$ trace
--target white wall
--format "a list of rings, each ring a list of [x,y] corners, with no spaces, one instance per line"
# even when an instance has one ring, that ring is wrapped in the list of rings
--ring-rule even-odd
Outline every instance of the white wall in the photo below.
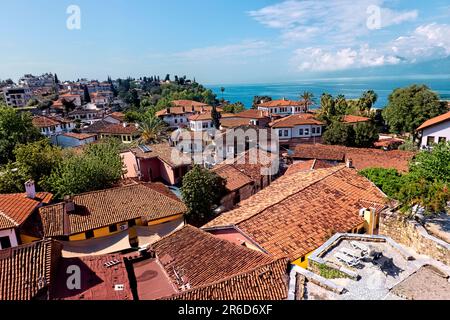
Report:
[[[431,127],[423,129],[423,133],[421,143],[421,147],[426,147],[427,145],[427,141],[429,136],[433,136],[434,138],[434,142],[437,143],[439,142],[439,137],[445,137],[447,141],[450,141],[450,121],[446,121],[435,125]]]
[[[14,247],[18,246],[18,243],[15,231],[14,229],[8,229],[4,230],[0,230],[0,237],[4,237],[8,236],[10,238],[11,246]],[[1,248],[1,243],[0,245],[0,249],[4,249],[6,248]]]

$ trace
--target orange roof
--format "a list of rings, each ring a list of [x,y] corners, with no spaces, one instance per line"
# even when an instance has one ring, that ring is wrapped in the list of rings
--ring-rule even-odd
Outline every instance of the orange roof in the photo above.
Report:
[[[126,121],[125,120],[125,114],[121,112],[114,112],[105,116],[108,117],[112,117],[112,118],[122,122]]]
[[[247,118],[224,118],[226,119],[221,119],[220,123],[223,128],[234,128],[242,126],[246,126],[250,125],[250,120]]]
[[[54,126],[56,126],[60,124],[60,121],[58,121],[49,117],[43,116],[35,116],[34,118],[33,116],[32,122],[35,127],[42,128]]]
[[[239,189],[253,182],[249,177],[231,165],[227,164],[221,164],[216,166],[211,170],[221,177],[226,180],[226,186],[227,190],[231,192]]]
[[[387,199],[383,193],[367,179],[359,175],[356,170],[350,169],[344,166],[305,172],[298,172],[291,175],[283,176],[258,193],[240,203],[237,209],[223,214],[204,226],[204,228],[235,226],[275,258],[279,258],[287,256],[292,260],[300,258],[321,246],[329,237],[338,232],[345,233],[364,223],[364,219],[359,215],[359,210],[369,205],[379,208],[384,208]]]
[[[448,121],[450,120],[450,112],[447,112],[447,113],[440,115],[427,121],[420,126],[417,130],[418,131],[422,130],[426,128],[430,127],[443,122]]]
[[[139,132],[138,128],[134,125],[133,124],[125,126],[122,124],[114,124],[101,120],[103,121],[100,121],[96,122],[87,128],[83,130],[83,131],[87,133],[118,134],[132,134],[130,135],[138,134]]]
[[[23,224],[26,220],[35,210],[38,206],[42,203],[46,204],[50,202],[53,196],[51,193],[43,192],[36,193],[36,198],[32,199],[28,198],[25,193],[13,194],[0,194],[0,230],[3,229],[15,228]]]
[[[353,115],[345,115],[342,120],[342,122],[351,124],[352,123],[367,122],[371,121],[371,119],[366,117],[357,116]]]
[[[175,100],[171,102],[173,106],[178,107],[203,107],[208,106],[207,104],[191,100]]]
[[[247,109],[249,110],[245,110],[236,114],[234,114],[238,117],[242,118],[259,119],[263,119],[268,117],[266,112],[261,110],[253,109]]]
[[[62,135],[68,137],[73,138],[79,140],[84,140],[90,138],[98,136],[96,134],[82,133],[77,133],[69,132],[71,133],[66,133]]]
[[[203,112],[205,113],[201,113],[194,115],[190,116],[189,119],[191,121],[197,121],[212,120],[211,112]],[[232,118],[236,116],[234,114],[230,114],[224,113],[226,114],[221,114],[222,118]]]
[[[316,119],[314,115],[312,114],[307,113],[305,114],[296,114],[283,118],[274,121],[269,125],[273,128],[284,128],[293,127],[299,125],[325,125],[324,123]]]
[[[257,105],[259,108],[259,106],[264,107],[278,107],[297,106],[302,106],[305,104],[301,101],[296,101],[284,99],[279,99],[281,100],[275,100],[262,103]]]

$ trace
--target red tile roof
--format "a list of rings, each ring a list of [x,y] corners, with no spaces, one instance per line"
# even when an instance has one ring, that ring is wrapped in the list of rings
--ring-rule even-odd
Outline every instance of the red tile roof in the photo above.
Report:
[[[283,300],[287,298],[289,286],[288,285],[289,280],[288,271],[289,259],[280,259],[262,266],[257,267],[251,270],[237,274],[213,283],[195,288],[173,296],[166,299],[169,300],[223,300],[246,301],[269,300]]]
[[[249,126],[250,124],[250,120],[246,118],[224,118],[226,119],[221,119],[220,123],[222,128],[235,128],[243,126]]]
[[[83,140],[98,136],[97,135],[97,134],[82,133],[78,133],[70,132],[71,133],[66,133],[62,135],[71,138],[73,138],[79,140]]]
[[[191,116],[188,118],[190,122],[191,121],[197,121],[212,120],[212,117],[211,112],[202,112],[204,113],[199,113]],[[221,114],[222,118],[232,118],[236,116],[234,114],[224,113],[225,114]]]
[[[211,170],[221,177],[226,180],[226,187],[228,191],[232,192],[241,188],[253,182],[249,177],[236,168],[231,165],[227,164],[221,164],[216,166]]]
[[[297,106],[302,106],[305,104],[301,101],[296,101],[284,99],[279,99],[281,100],[275,100],[262,103],[257,105],[259,107],[278,107]]]
[[[358,116],[352,115],[345,115],[342,120],[342,122],[351,124],[353,123],[366,122],[370,122],[371,120],[370,118]]]
[[[125,114],[121,112],[114,112],[105,116],[108,117],[108,116],[121,122],[124,122],[125,120]]]
[[[130,151],[138,158],[146,159],[150,159],[157,158],[164,162],[172,168],[177,168],[181,166],[191,165],[191,159],[184,159],[185,155],[183,154],[175,148],[166,143],[147,145],[151,151],[145,154],[140,148],[134,148]],[[179,163],[176,158],[180,159]],[[177,157],[173,157],[173,155],[177,155]]]
[[[60,257],[62,247],[58,242],[47,239],[26,245],[11,248],[0,251],[0,300],[30,300],[38,297],[45,300],[48,288],[53,286],[55,268]]]
[[[164,268],[172,281],[178,289],[183,285],[177,277],[178,276],[184,278],[184,284],[188,283],[192,288],[221,280],[229,276],[250,270],[254,268],[271,262],[272,258],[264,254],[245,247],[236,245],[230,242],[218,238],[213,235],[191,226],[185,226],[185,227],[156,242],[152,247]]]
[[[18,227],[23,224],[26,220],[38,207],[42,203],[46,204],[50,202],[53,196],[52,194],[44,192],[36,193],[36,198],[32,199],[28,198],[25,193],[15,194],[0,194],[0,230],[5,229],[14,228]]]
[[[114,124],[101,120],[103,121],[100,121],[96,122],[87,128],[83,130],[83,131],[87,133],[108,134],[126,134],[137,135],[139,132],[138,128],[133,124],[125,126],[122,124]]]
[[[234,114],[238,117],[242,118],[257,119],[261,119],[268,118],[267,112],[255,109],[248,109],[246,110],[245,110],[236,114]]]
[[[92,256],[77,258],[65,258],[60,261],[55,283],[50,292],[52,300],[133,300],[132,292],[125,264],[122,255],[118,254],[108,254],[110,255]],[[67,281],[70,275],[67,272],[69,266],[78,266],[81,272],[80,289],[69,290],[67,287]],[[120,262],[111,267],[106,267],[105,264],[112,261]],[[123,286],[123,290],[115,290],[117,285]]]
[[[377,149],[363,148],[353,148],[335,145],[327,145],[315,144],[311,145],[305,144],[297,145],[294,151],[293,159],[308,159],[331,160],[343,162],[347,159],[351,159],[353,162],[353,166],[358,170],[362,170],[368,168],[392,168],[402,172],[406,172],[409,170],[408,165],[410,160],[414,157],[415,153],[411,152],[397,150],[387,151]]]
[[[60,121],[58,121],[49,117],[43,116],[34,116],[32,120],[33,125],[38,128],[42,128],[60,125]]]
[[[208,106],[207,104],[191,100],[175,100],[171,102],[173,106],[180,107],[203,107]]]
[[[187,209],[184,204],[150,188],[140,184],[86,193],[74,196],[73,200],[75,204],[75,213],[65,215],[64,203],[60,203],[53,205],[40,208],[39,213],[41,217],[45,236],[52,237],[75,234],[107,226],[116,223],[126,222],[133,219],[142,218],[147,221],[173,216],[185,213]]]
[[[287,256],[292,260],[298,259],[322,245],[331,235],[337,232],[347,232],[365,222],[359,215],[359,211],[368,202],[378,207],[383,207],[387,199],[383,193],[368,180],[360,175],[354,170],[341,166],[337,167],[306,172],[299,172],[279,178],[269,186],[251,197],[241,202],[237,209],[223,214],[203,227],[210,228],[236,226],[255,242],[276,258]]]
[[[429,120],[422,124],[417,130],[418,131],[422,130],[426,128],[430,127],[443,122],[448,121],[450,120],[450,112],[447,112],[447,113],[440,115]]]
[[[273,121],[270,125],[273,128],[289,128],[294,127],[300,125],[325,125],[324,123],[316,119],[314,115],[312,114],[295,114],[290,116]]]

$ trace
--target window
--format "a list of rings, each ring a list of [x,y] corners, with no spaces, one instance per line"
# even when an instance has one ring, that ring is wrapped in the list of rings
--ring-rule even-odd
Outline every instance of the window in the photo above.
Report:
[[[288,137],[287,136],[289,135],[289,131],[288,130],[284,130],[284,136]]]
[[[174,123],[177,124],[178,122],[177,118],[176,120],[175,118]]]
[[[90,231],[85,232],[86,239],[90,239],[94,238],[94,234],[93,230],[88,230]]]
[[[435,137],[433,136],[428,136],[427,139],[427,146],[432,146],[435,142]]]
[[[304,255],[301,259],[301,263],[305,262],[306,259]]]
[[[314,126],[312,129],[312,134],[315,134],[316,133],[316,129]]]
[[[305,132],[304,130],[305,135],[309,135],[309,129],[305,129]]]
[[[134,220],[130,220],[128,223],[128,225],[130,228],[136,225],[136,221]]]
[[[282,137],[283,133],[282,130],[280,130],[278,131],[279,137]]]
[[[445,143],[446,141],[446,137],[439,137],[439,143]]]
[[[321,133],[321,127],[317,127],[316,133],[319,134]]]
[[[9,236],[5,236],[7,237],[0,237],[0,249],[6,249],[11,247],[11,242]]]
[[[112,233],[117,232],[118,229],[116,224],[109,226],[109,232]]]
[[[304,135],[304,130],[303,129],[299,129],[299,134],[300,136]]]

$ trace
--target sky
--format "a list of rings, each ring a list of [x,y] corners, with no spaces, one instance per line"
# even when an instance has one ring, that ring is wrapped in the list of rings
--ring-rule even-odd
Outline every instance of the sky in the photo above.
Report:
[[[446,0],[423,1],[377,0],[301,0],[297,1],[253,0],[30,0],[13,1],[0,0],[0,79],[12,78],[16,80],[25,73],[41,74],[47,72],[57,73],[60,80],[70,80],[81,78],[105,80],[108,75],[114,78],[130,76],[134,77],[171,74],[184,75],[206,84],[267,83],[340,76],[340,77],[370,74],[377,69],[382,76],[404,76],[428,71],[434,75],[450,73],[446,68],[439,68],[439,62],[450,60],[450,3]],[[427,62],[434,62],[434,69],[425,67]]]

